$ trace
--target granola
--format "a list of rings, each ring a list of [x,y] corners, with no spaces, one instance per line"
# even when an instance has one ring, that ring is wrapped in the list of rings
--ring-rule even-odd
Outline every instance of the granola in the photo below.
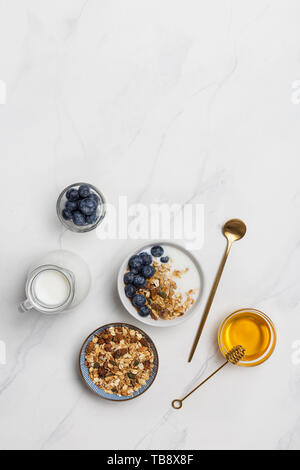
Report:
[[[121,326],[119,327],[110,327],[95,335],[86,347],[85,354],[85,364],[87,368],[88,366],[90,379],[101,389],[110,394],[116,394],[119,396],[130,396],[146,384],[152,373],[154,365],[154,357],[153,352],[146,338],[137,330],[128,328],[127,326]]]
[[[185,263],[181,256],[180,266],[185,269],[174,269],[173,259],[170,256],[170,249],[167,256],[164,249],[161,245],[155,245],[150,249],[150,253],[145,251],[132,256],[128,262],[127,270],[124,275],[124,285],[125,295],[129,298],[141,317],[145,317],[149,316],[155,320],[161,319],[166,320],[171,320],[179,317],[185,314],[194,303],[198,288],[191,289],[186,292],[181,288],[188,282],[181,282],[181,278],[187,274],[186,281],[195,279],[194,267],[187,260],[188,267],[184,267]]]
[[[188,309],[194,304],[194,295],[198,289],[191,289],[184,294],[177,291],[177,285],[175,279],[181,277],[188,272],[188,268],[181,270],[176,270],[172,271],[172,259],[167,263],[161,264],[155,261],[152,263],[155,269],[155,273],[153,277],[147,280],[146,287],[147,289],[142,290],[146,298],[147,304],[150,310],[150,316],[155,320],[159,319],[170,320],[174,319],[185,314]]]
[[[134,288],[133,306],[137,297],[139,301],[142,295],[143,307],[139,311],[140,315],[142,309],[147,309],[145,314],[150,314],[151,318],[155,320],[161,319],[166,320],[171,320],[184,315],[193,304],[195,295],[198,289],[191,289],[187,292],[183,293],[178,290],[176,280],[180,279],[188,272],[188,268],[181,270],[172,270],[172,258],[166,263],[160,263],[154,260],[152,264],[155,273],[149,279],[145,280],[145,286],[138,288]],[[128,289],[133,286],[127,286]]]

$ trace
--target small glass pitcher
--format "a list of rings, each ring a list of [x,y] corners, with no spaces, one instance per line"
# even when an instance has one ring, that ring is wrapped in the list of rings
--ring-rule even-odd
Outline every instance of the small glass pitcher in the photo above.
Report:
[[[53,314],[67,309],[73,300],[75,292],[75,279],[72,272],[55,265],[44,265],[37,268],[29,274],[26,283],[25,291],[26,293],[26,300],[19,304],[19,311],[24,312],[33,309],[37,310],[43,313]],[[62,284],[66,284],[66,295],[57,301],[48,302],[38,295],[38,290],[37,286],[40,278],[43,274],[52,273],[58,276],[58,280],[60,277]]]
[[[59,250],[49,253],[32,265],[28,273],[25,287],[26,299],[18,305],[19,312],[26,312],[33,309],[46,314],[55,314],[72,308],[76,306],[84,300],[88,293],[90,288],[91,278],[89,269],[85,262],[77,255],[71,252],[64,250]]]

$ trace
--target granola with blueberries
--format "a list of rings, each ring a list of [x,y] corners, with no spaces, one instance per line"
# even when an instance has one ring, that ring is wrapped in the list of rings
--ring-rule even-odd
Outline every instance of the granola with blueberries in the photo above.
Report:
[[[120,396],[130,396],[146,384],[152,374],[154,363],[154,354],[146,338],[138,331],[125,326],[119,327],[110,327],[96,334],[91,341],[87,344],[85,352],[85,364],[87,368],[88,366],[90,379],[101,389],[109,394],[116,394]]]
[[[166,320],[171,320],[184,315],[194,302],[194,296],[197,289],[191,289],[184,293],[180,292],[177,287],[176,279],[179,279],[188,272],[188,268],[181,270],[173,269],[173,260],[165,255],[163,247],[155,245],[151,248],[150,253],[143,252],[130,258],[128,264],[128,271],[124,274],[125,293],[137,310],[140,316],[145,317],[149,316],[155,320],[161,319]]]

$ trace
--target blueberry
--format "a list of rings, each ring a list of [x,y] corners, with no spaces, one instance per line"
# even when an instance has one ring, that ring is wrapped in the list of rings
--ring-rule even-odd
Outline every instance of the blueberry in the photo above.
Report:
[[[161,257],[160,260],[162,263],[167,263],[169,261],[169,257],[167,256],[163,257]]]
[[[142,267],[142,261],[140,257],[136,255],[130,258],[128,263],[130,268],[137,270],[139,272]]]
[[[128,273],[125,273],[124,278],[124,283],[127,284],[132,284],[134,280],[135,276],[134,273],[130,272],[126,272]]]
[[[146,299],[143,295],[139,294],[135,294],[132,300],[133,305],[138,308],[142,307],[144,306],[146,302]]]
[[[94,200],[90,198],[86,198],[81,200],[80,199],[78,206],[80,211],[85,215],[89,215],[93,214],[96,210],[97,206]]]
[[[151,249],[151,254],[155,257],[161,257],[163,255],[164,251],[164,249],[160,246],[153,246]]]
[[[77,201],[79,198],[79,194],[77,190],[74,188],[69,189],[66,193],[66,198],[71,201]]]
[[[146,283],[146,281],[144,277],[140,275],[136,275],[134,278],[133,284],[138,288],[144,287]]]
[[[142,260],[143,265],[150,265],[152,262],[152,256],[149,254],[145,252],[140,253],[139,255]]]
[[[65,205],[65,209],[72,212],[78,209],[78,205],[77,201],[70,201],[68,200]]]
[[[130,268],[130,272],[135,275],[139,274],[139,270],[134,268]]]
[[[95,193],[90,193],[90,196],[89,197],[94,200],[95,200],[96,204],[98,205],[100,201],[100,200],[97,194]]]
[[[130,298],[135,296],[136,292],[136,288],[131,284],[127,284],[125,288],[125,292],[126,296]]]
[[[62,215],[65,220],[71,220],[72,218],[72,212],[66,209],[65,209],[62,211]]]
[[[86,224],[86,221],[84,216],[81,212],[77,211],[74,211],[72,214],[73,221],[75,225],[80,226],[82,226]]]
[[[89,224],[94,224],[97,220],[98,217],[96,213],[92,213],[91,215],[87,215],[86,218],[86,222]]]
[[[153,266],[149,265],[145,265],[147,266],[144,266],[142,270],[142,274],[146,279],[150,278],[155,274],[155,270]]]
[[[90,187],[87,185],[81,185],[78,190],[79,196],[83,199],[89,196],[90,194]]]
[[[142,307],[138,310],[139,315],[143,317],[145,317],[149,315],[150,314],[150,310],[146,305]]]

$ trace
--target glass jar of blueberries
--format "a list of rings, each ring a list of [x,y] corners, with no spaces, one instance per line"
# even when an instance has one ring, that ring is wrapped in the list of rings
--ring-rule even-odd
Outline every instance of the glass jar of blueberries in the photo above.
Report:
[[[96,228],[105,217],[106,207],[104,196],[97,188],[90,184],[84,183],[75,183],[65,188],[58,197],[56,208],[58,217],[64,226],[70,230],[79,233],[84,232],[88,232]]]

